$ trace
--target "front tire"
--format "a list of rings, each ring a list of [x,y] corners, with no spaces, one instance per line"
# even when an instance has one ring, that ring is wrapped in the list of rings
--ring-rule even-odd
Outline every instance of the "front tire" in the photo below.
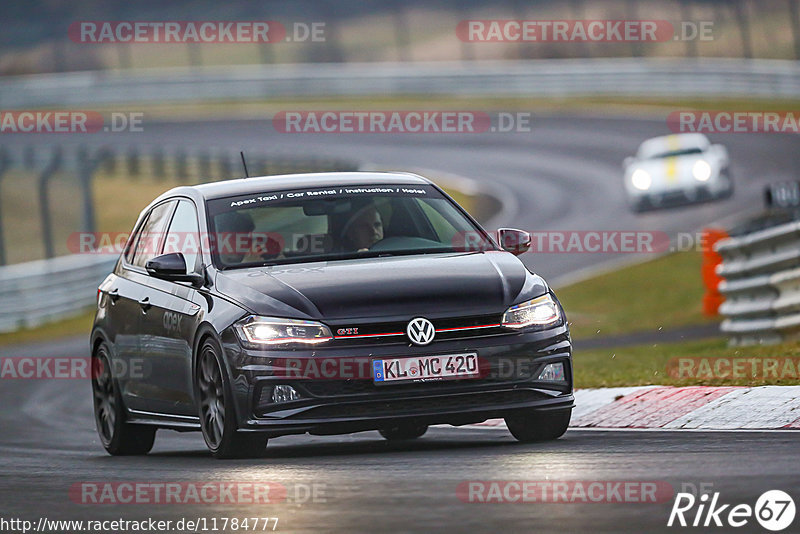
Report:
[[[511,433],[518,441],[526,443],[547,441],[554,440],[562,436],[568,428],[571,416],[571,409],[554,412],[528,411],[504,418],[508,428]]]
[[[92,362],[92,384],[95,421],[100,440],[107,452],[112,455],[143,455],[148,453],[153,447],[156,432],[156,428],[151,426],[130,424],[125,421],[126,415],[119,388],[112,374],[111,369],[108,345],[103,341],[95,351]]]
[[[722,177],[727,181],[727,186],[717,197],[721,199],[726,199],[732,197],[734,193],[734,183],[730,173],[731,172],[727,170],[723,172]]]
[[[223,371],[220,346],[211,338],[207,338],[201,345],[199,353],[196,376],[196,388],[202,433],[207,446],[214,456],[219,459],[256,457],[264,454],[268,440],[262,433],[245,433],[238,431],[236,421],[233,397],[227,377]]]
[[[650,208],[649,204],[645,198],[639,198],[629,197],[628,202],[628,206],[631,212],[638,214],[646,211]]]

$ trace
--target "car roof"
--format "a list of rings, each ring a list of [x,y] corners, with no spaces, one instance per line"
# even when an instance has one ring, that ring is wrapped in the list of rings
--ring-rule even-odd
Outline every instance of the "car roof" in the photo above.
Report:
[[[335,172],[294,174],[254,177],[205,183],[192,186],[183,186],[174,188],[160,195],[152,204],[174,196],[187,196],[200,200],[204,200],[292,189],[318,187],[372,185],[421,185],[432,184],[430,180],[416,174],[404,172],[361,172]]]
[[[705,151],[711,143],[705,135],[698,133],[683,133],[657,137],[652,138],[645,141],[641,144],[637,152],[638,157],[648,157],[652,155],[692,148],[698,148]]]

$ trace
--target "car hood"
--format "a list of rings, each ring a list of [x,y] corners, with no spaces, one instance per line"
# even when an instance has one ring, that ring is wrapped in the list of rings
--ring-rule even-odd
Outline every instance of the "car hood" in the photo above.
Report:
[[[436,254],[371,258],[283,265],[218,272],[216,279],[217,292],[237,301],[254,313],[261,315],[318,319],[334,319],[408,317],[416,315],[443,316],[461,316],[497,313],[524,298],[532,298],[545,293],[548,289],[542,278],[529,272],[517,258],[506,252],[490,252]]]

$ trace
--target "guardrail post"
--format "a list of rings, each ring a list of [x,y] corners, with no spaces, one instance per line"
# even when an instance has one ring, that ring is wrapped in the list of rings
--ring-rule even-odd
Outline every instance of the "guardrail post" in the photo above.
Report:
[[[193,43],[187,43],[187,48],[189,63],[192,67],[201,67],[203,63],[201,49],[199,44]]]
[[[404,6],[404,2],[397,2],[392,6],[395,43],[397,51],[397,56],[400,61],[411,61],[410,42],[410,34],[409,27]]]
[[[108,174],[114,174],[117,168],[117,161],[116,154],[107,148],[103,148],[99,154],[102,166],[104,171]]]
[[[199,153],[197,157],[198,165],[198,177],[200,182],[207,181],[212,179],[210,167],[211,167],[210,156],[207,151],[204,150]]]
[[[162,180],[166,177],[165,162],[165,157],[163,151],[159,148],[153,155],[152,161],[153,165],[153,173],[156,178]]]
[[[127,171],[129,175],[133,177],[137,177],[140,173],[140,158],[138,149],[134,147],[128,150],[127,159]]]
[[[254,164],[255,164],[252,168],[253,176],[262,176],[266,175],[267,164],[264,158],[259,156],[255,158]]]
[[[51,258],[55,256],[54,246],[52,232],[52,225],[49,202],[49,197],[48,184],[53,175],[58,171],[62,163],[62,147],[56,147],[53,151],[49,162],[43,170],[38,179],[39,197],[43,237],[43,242],[46,258]]]
[[[788,0],[790,20],[794,42],[795,59],[800,60],[800,9],[798,9],[798,0]]]
[[[187,156],[185,151],[183,149],[179,149],[176,153],[175,159],[176,171],[176,175],[180,183],[186,183],[189,177],[188,174]]]
[[[750,29],[750,23],[746,11],[747,7],[742,0],[737,0],[735,3],[735,10],[737,21],[739,26],[742,44],[742,56],[749,59],[753,57],[752,50],[752,45]]]
[[[131,53],[130,49],[130,45],[126,44],[117,44],[116,48],[119,61],[119,65],[121,69],[128,69],[132,67]]]
[[[6,147],[0,147],[0,189],[2,184],[2,178],[11,166],[11,160]],[[0,193],[0,265],[6,265],[5,247],[3,229],[2,204],[2,196]]]
[[[25,169],[33,169],[35,166],[35,151],[33,145],[29,145],[24,148],[23,153],[23,164]]]
[[[220,180],[228,180],[232,178],[231,173],[231,168],[229,156],[228,152],[221,152],[218,156],[218,160],[220,175]]]
[[[637,20],[637,6],[635,0],[626,0],[625,7],[625,18],[628,20]],[[641,57],[643,54],[642,47],[641,43],[631,39],[630,45],[631,49],[631,55],[634,57]]]
[[[681,19],[684,21],[689,21],[693,20],[691,16],[691,0],[681,0],[680,7]],[[693,39],[686,39],[686,52],[688,57],[696,58],[698,54],[697,40]]]
[[[93,197],[92,182],[95,173],[101,164],[107,163],[109,160],[113,161],[114,155],[110,148],[106,147],[100,148],[92,158],[85,147],[80,147],[78,154],[78,165],[79,179],[81,184],[83,209],[82,231],[89,233],[94,232],[96,228],[96,224],[95,209]]]

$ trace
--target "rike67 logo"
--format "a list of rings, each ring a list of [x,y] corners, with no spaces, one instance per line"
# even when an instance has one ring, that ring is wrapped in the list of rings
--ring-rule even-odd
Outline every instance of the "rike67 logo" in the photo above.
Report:
[[[768,490],[756,500],[755,507],[748,504],[723,504],[719,502],[720,492],[715,492],[710,496],[706,493],[697,498],[692,493],[677,493],[668,521],[667,526],[696,527],[729,527],[738,528],[752,523],[753,518],[765,529],[772,531],[783,531],[793,524],[796,512],[795,504],[791,496],[780,490]]]

